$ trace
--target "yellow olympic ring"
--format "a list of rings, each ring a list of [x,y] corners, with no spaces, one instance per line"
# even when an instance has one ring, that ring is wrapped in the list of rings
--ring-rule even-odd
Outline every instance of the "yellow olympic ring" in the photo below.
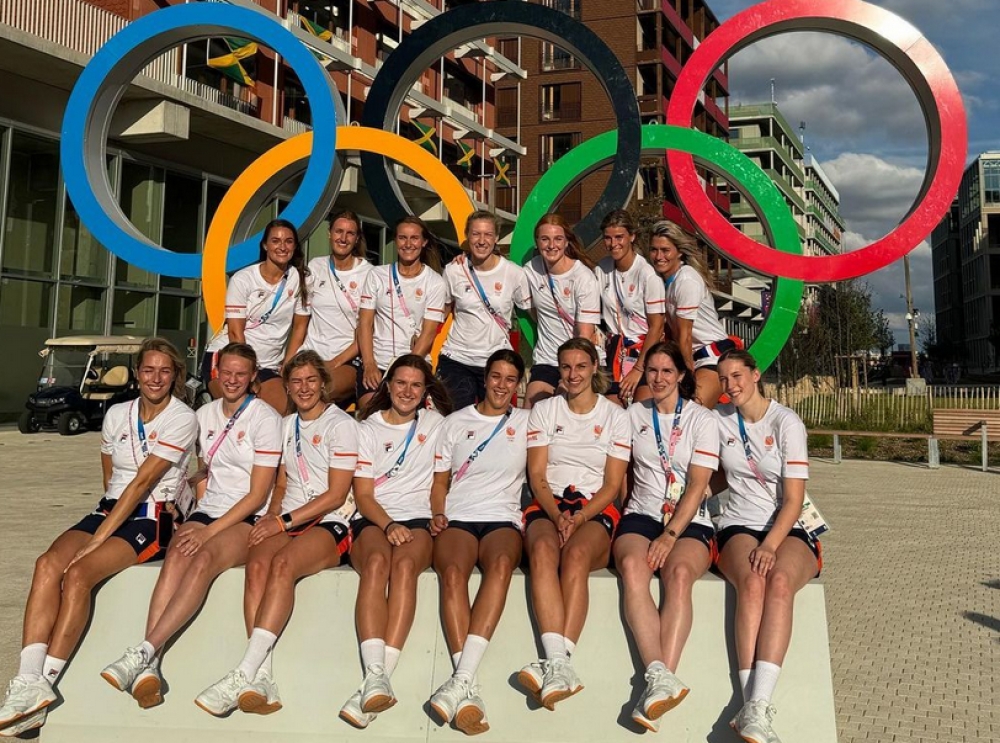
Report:
[[[207,232],[202,261],[202,291],[209,325],[215,331],[223,325],[225,314],[226,274],[225,269],[227,253],[232,242],[237,223],[245,206],[265,183],[284,167],[309,157],[312,147],[312,132],[307,132],[284,141],[262,155],[235,179],[220,204]],[[449,214],[460,243],[465,240],[465,222],[476,208],[461,183],[441,161],[415,143],[392,132],[367,127],[347,126],[337,128],[336,149],[365,151],[386,156],[418,173],[441,198]],[[451,324],[450,316],[436,338],[432,351],[432,358],[435,363]]]

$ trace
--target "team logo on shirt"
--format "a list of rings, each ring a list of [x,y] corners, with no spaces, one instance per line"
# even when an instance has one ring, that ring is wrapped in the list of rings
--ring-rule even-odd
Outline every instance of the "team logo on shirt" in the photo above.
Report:
[[[418,299],[422,297],[424,293],[422,289],[421,288],[417,288],[415,292],[415,295]]]
[[[156,441],[158,435],[156,431],[152,431],[148,436],[149,441],[154,442]]]
[[[599,438],[604,428],[600,425],[595,425],[593,429],[594,434],[595,438]]]
[[[244,440],[246,434],[246,430],[240,430],[237,434],[237,442],[240,443]]]
[[[506,434],[508,438],[509,439],[513,440],[513,437],[514,439],[516,433],[516,429],[513,427],[508,426],[506,429]]]
[[[358,287],[357,281],[351,280],[348,285],[351,290],[356,290]]]
[[[571,293],[571,291],[570,287],[564,287],[563,290],[563,295],[566,297],[570,297]]]
[[[475,431],[469,429],[466,433],[466,438],[467,440],[471,440],[475,438]]]
[[[768,435],[765,439],[765,445],[768,449],[769,448],[773,447],[774,443],[774,437],[770,435]]]
[[[393,442],[389,441],[388,442],[384,442],[383,446],[386,453],[390,452],[393,450],[394,446]]]
[[[649,430],[649,426],[647,425],[642,425],[639,431],[639,435],[643,435]]]
[[[312,439],[312,444],[315,446],[319,446],[322,441],[322,436],[319,434],[315,434]]]
[[[419,444],[424,444],[427,438],[426,434],[421,433],[417,435],[417,439]]]
[[[256,293],[258,299],[263,299],[267,294],[268,293],[262,290],[258,290]]]
[[[495,293],[501,293],[503,288],[503,283],[498,281],[494,285],[494,289]]]
[[[733,446],[735,443],[735,438],[731,437],[730,436],[727,440],[726,445],[729,446]]]
[[[120,437],[119,439],[119,443],[123,443],[127,440],[129,436],[129,432],[123,432]]]
[[[318,285],[319,288],[325,287],[326,283],[327,283],[325,279],[324,279],[320,281]]]
[[[554,430],[555,435],[558,435],[563,433],[564,429],[562,425],[557,425],[555,428],[555,432]]]
[[[207,432],[206,439],[207,441],[211,441],[214,437],[216,432],[214,430],[210,430]]]
[[[628,290],[628,294],[630,295],[634,293],[636,286],[634,283],[629,285]]]
[[[472,290],[472,286],[469,284],[464,284],[463,287],[463,292],[466,293],[470,293]]]

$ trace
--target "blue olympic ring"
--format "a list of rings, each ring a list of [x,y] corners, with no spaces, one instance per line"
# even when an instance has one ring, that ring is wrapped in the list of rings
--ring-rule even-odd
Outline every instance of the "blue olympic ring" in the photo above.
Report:
[[[336,135],[339,94],[332,79],[305,45],[281,24],[259,12],[235,6],[211,3],[167,7],[133,22],[109,40],[84,68],[67,103],[61,138],[61,158],[66,189],[81,220],[101,244],[124,261],[151,272],[178,278],[200,278],[202,254],[179,254],[156,245],[140,233],[125,216],[111,190],[106,167],[107,138],[116,105],[131,81],[151,60],[176,44],[205,38],[232,35],[252,38],[272,48],[288,62],[300,78],[311,105],[314,130],[312,152],[299,189],[281,216],[298,225],[318,223],[334,201],[339,186]],[[261,236],[255,235],[232,248],[227,257],[227,270],[233,271],[258,260]]]

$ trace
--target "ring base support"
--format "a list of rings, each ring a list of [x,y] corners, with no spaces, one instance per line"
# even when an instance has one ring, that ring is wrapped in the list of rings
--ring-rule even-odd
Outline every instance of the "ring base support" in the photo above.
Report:
[[[295,611],[274,652],[274,673],[285,708],[267,717],[236,712],[224,719],[214,718],[191,703],[200,691],[226,674],[243,656],[246,640],[242,617],[243,569],[228,570],[215,582],[204,609],[163,656],[162,671],[168,688],[163,706],[141,711],[130,696],[116,691],[97,675],[142,635],[148,601],[160,569],[156,565],[131,568],[107,583],[97,594],[93,621],[81,647],[58,686],[65,703],[52,710],[42,735],[46,743],[178,743],[216,743],[294,740],[301,742],[469,740],[460,731],[439,725],[427,715],[427,700],[453,670],[439,620],[439,587],[435,574],[426,571],[419,579],[416,619],[391,683],[400,702],[360,732],[336,717],[341,705],[360,684],[361,672],[354,626],[354,603],[359,579],[353,569],[338,568],[305,579],[297,586]],[[573,662],[586,689],[549,712],[528,699],[513,679],[521,666],[536,659],[535,634],[528,611],[526,578],[517,570],[513,578],[505,611],[478,674],[491,728],[481,739],[514,743],[602,743],[640,738],[629,717],[643,684],[641,665],[628,641],[620,608],[619,580],[607,570],[590,576],[590,613]],[[737,740],[728,723],[740,707],[731,637],[735,594],[724,582],[710,575],[694,584],[694,626],[677,674],[692,690],[683,703],[663,717],[659,736],[674,743]],[[836,743],[835,715],[823,584],[814,580],[797,595],[791,644],[774,699],[776,732],[787,740],[805,735],[811,743]],[[471,589],[478,587],[478,574],[472,575]]]

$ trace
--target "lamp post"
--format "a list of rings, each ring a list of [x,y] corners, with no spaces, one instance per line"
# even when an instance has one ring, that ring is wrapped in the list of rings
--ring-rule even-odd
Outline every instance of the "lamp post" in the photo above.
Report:
[[[906,318],[908,322],[911,364],[910,377],[915,379],[919,376],[917,368],[916,333],[917,321],[919,310],[914,309],[911,286],[909,254],[904,256],[904,268],[905,296],[907,308]]]

